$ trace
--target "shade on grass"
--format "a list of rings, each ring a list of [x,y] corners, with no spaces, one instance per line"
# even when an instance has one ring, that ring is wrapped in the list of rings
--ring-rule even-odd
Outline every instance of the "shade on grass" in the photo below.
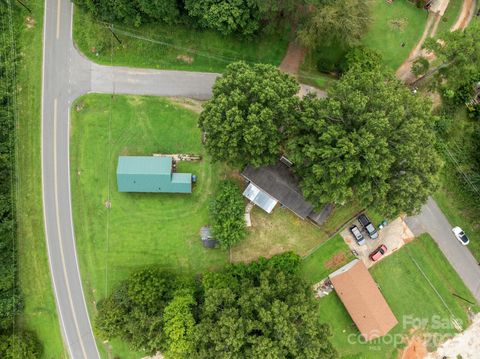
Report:
[[[289,29],[274,33],[270,35],[262,34],[252,38],[242,38],[235,35],[225,36],[211,30],[193,29],[191,25],[168,25],[160,23],[152,23],[143,25],[137,28],[120,24],[114,26],[115,32],[122,44],[119,44],[107,27],[93,19],[82,8],[75,7],[73,30],[74,40],[81,51],[92,60],[104,64],[110,64],[136,67],[216,72],[222,72],[230,62],[241,60],[279,65],[286,51],[289,39]]]
[[[473,302],[473,297],[432,239],[429,235],[423,235],[375,265],[370,271],[390,307],[399,321],[396,327],[385,337],[364,344],[359,337],[359,332],[335,292],[320,300],[319,316],[321,320],[330,324],[333,332],[332,342],[341,356],[352,357],[385,358],[395,358],[407,339],[414,333],[421,335],[431,334],[430,338],[435,339],[428,343],[430,350],[434,349],[436,339],[441,338],[445,334],[457,334],[450,321],[452,314],[461,322],[464,329],[468,323],[467,308],[471,305],[451,294],[455,293]],[[425,325],[412,331],[412,327],[421,320],[425,320]],[[441,299],[423,275],[422,270],[442,298]],[[474,311],[478,311],[478,306],[472,306]]]

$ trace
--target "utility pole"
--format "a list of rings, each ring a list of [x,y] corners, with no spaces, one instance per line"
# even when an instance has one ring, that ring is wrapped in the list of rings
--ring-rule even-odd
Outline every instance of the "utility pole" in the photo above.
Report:
[[[107,27],[118,42],[120,44],[122,44],[121,40],[118,37],[114,32],[113,29],[113,24],[112,24]]]

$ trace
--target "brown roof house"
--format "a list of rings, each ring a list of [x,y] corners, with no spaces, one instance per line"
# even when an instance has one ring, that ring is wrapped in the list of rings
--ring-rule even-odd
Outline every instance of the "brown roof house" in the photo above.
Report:
[[[395,316],[377,286],[374,280],[361,260],[356,259],[329,275],[329,277],[336,292],[365,340],[369,341],[387,334],[398,322]]]

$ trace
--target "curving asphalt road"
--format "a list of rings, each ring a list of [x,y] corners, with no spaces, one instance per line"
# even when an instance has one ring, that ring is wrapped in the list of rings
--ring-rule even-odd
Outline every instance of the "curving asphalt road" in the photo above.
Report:
[[[100,358],[91,327],[84,297],[76,253],[72,216],[69,172],[69,112],[71,103],[78,97],[89,92],[139,94],[165,96],[182,96],[200,99],[208,99],[211,95],[211,88],[218,74],[169,71],[160,71],[103,66],[91,63],[74,48],[71,36],[72,28],[72,4],[67,0],[45,0],[44,27],[43,93],[42,104],[42,171],[44,219],[47,245],[51,273],[63,337],[72,358]]]
[[[463,246],[452,233],[452,226],[442,212],[434,200],[430,197],[418,215],[406,218],[406,222],[409,227],[416,236],[428,232],[436,242],[440,249],[475,297],[480,304],[480,266],[469,250],[467,246]]]
[[[45,0],[42,114],[42,178],[44,221],[49,261],[56,302],[64,341],[72,358],[100,358],[93,334],[85,301],[76,253],[71,205],[69,158],[69,115],[71,103],[78,97],[88,92],[135,94],[165,96],[181,96],[202,99],[210,99],[212,86],[218,74],[208,73],[151,70],[104,66],[92,63],[81,55],[73,46],[72,37],[72,21],[73,7],[69,0]],[[439,214],[435,214],[433,218],[421,216],[419,221],[437,221]],[[446,256],[451,261],[464,261],[464,257]],[[459,271],[462,277],[470,287],[468,279]],[[436,233],[432,233],[434,238],[438,242]],[[478,291],[474,292],[478,300]],[[325,92],[318,95],[325,96]]]

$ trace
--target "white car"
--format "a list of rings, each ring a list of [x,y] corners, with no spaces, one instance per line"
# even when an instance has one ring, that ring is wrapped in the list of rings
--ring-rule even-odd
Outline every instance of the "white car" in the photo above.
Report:
[[[457,239],[459,240],[462,245],[468,245],[469,243],[469,239],[461,228],[457,226],[452,229],[452,231]]]

